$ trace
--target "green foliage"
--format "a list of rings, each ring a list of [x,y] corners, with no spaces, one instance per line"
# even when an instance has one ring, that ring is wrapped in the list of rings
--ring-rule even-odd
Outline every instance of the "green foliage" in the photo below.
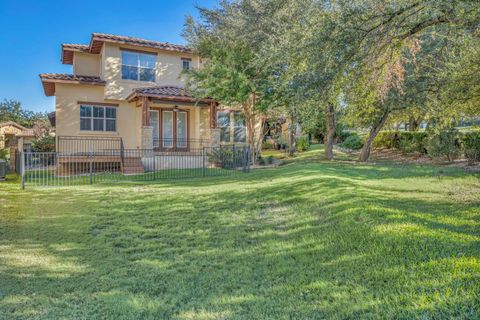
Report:
[[[10,158],[10,149],[8,148],[3,148],[5,149],[0,149],[0,159],[7,160],[11,159]]]
[[[33,141],[32,146],[32,150],[36,152],[54,152],[55,150],[55,137],[48,135],[37,139]]]
[[[274,144],[272,142],[268,141],[264,141],[262,144],[262,150],[273,150],[274,148]]]
[[[377,136],[374,141],[373,146],[377,148],[397,149],[403,152],[409,153],[414,152],[426,153],[426,145],[427,132],[394,131],[381,131]]]
[[[234,149],[231,147],[220,147],[218,148],[214,148],[207,153],[207,158],[209,162],[219,167],[227,169],[232,169],[243,165],[243,149],[239,148]]]
[[[355,133],[351,133],[353,134],[348,135],[346,139],[339,145],[342,147],[348,149],[357,150],[362,148],[363,146],[363,142],[359,135]]]
[[[471,131],[473,132],[468,132],[464,133],[463,138],[464,153],[466,158],[473,162],[474,161],[480,161],[480,131]]]
[[[310,143],[308,139],[308,137],[304,136],[300,137],[299,136],[296,140],[296,147],[299,152],[304,152],[310,149]]]
[[[426,141],[426,147],[428,155],[432,157],[433,159],[442,160],[446,159],[450,162],[457,158],[461,153],[461,141],[458,130],[452,128],[450,129],[439,129],[433,130],[429,132],[428,137]]]
[[[36,112],[30,111],[23,109],[20,102],[13,100],[5,100],[0,103],[0,122],[13,121],[23,126],[28,127],[32,127],[37,120],[47,119],[47,114],[40,112]]]

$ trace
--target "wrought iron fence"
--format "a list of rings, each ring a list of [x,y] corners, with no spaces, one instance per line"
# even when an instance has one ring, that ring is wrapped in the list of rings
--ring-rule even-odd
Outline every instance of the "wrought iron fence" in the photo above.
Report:
[[[156,139],[156,137],[153,141],[153,148],[158,151],[187,151],[193,149],[200,149],[204,147],[208,147],[212,144],[209,140],[201,139],[180,139],[176,138],[174,139],[166,138]]]
[[[181,151],[177,150],[173,151],[143,150],[133,149],[105,150],[94,152],[26,152],[21,155],[21,165],[22,188],[33,186],[74,186],[104,182],[127,181],[149,181],[163,179],[172,179],[230,175],[249,172],[250,168],[249,156],[250,150],[245,146],[231,146],[192,148]]]

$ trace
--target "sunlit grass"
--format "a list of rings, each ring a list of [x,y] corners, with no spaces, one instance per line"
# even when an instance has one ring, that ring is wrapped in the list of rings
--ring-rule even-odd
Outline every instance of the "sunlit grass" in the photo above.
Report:
[[[239,319],[406,318],[438,319],[445,318],[476,319],[480,311],[480,177],[454,168],[385,164],[367,165],[346,161],[328,163],[321,160],[321,147],[314,147],[311,151],[297,156],[278,168],[258,170],[246,175],[198,179],[102,184],[69,188],[20,190],[18,180],[0,184],[0,319]]]

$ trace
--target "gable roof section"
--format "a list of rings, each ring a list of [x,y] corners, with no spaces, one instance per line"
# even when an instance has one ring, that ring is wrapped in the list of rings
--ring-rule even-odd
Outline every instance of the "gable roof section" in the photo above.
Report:
[[[0,128],[5,127],[11,126],[21,130],[21,132],[17,134],[16,135],[16,136],[23,137],[34,137],[35,135],[33,129],[27,128],[13,121],[5,121],[7,122],[0,123]]]
[[[136,46],[141,47],[169,51],[173,52],[188,53],[192,52],[190,48],[186,46],[167,43],[168,42],[161,42],[132,37],[100,33],[92,33],[91,39],[89,45],[75,44],[62,44],[62,64],[73,64],[73,56],[74,52],[84,52],[94,54],[99,54],[104,43],[113,43]]]
[[[44,90],[46,96],[53,96],[55,93],[55,84],[58,83],[76,84],[93,85],[99,85],[104,86],[106,82],[100,79],[102,78],[95,76],[87,76],[67,74],[54,74],[50,73],[48,74],[41,74],[39,75],[41,79]]]
[[[0,127],[11,126],[13,126],[21,130],[26,130],[28,129],[23,126],[13,121],[8,121],[0,123]]]
[[[141,97],[145,97],[152,98],[160,100],[175,101],[182,102],[189,102],[210,103],[215,102],[215,100],[208,98],[199,99],[190,94],[183,88],[175,86],[156,86],[152,87],[139,88],[134,89],[132,93],[127,97],[127,101],[131,102],[136,100]]]

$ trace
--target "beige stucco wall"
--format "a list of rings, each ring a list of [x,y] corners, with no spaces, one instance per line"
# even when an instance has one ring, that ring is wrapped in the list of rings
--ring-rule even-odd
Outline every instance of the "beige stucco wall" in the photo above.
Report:
[[[98,76],[100,75],[100,70],[101,56],[97,54],[91,54],[87,53],[75,52],[73,60],[73,72],[75,75]]]
[[[142,109],[134,103],[129,103],[125,101],[103,99],[103,87],[99,86],[64,84],[56,84],[56,132],[57,136],[82,136],[87,137],[92,136],[121,137],[124,143],[125,148],[130,149],[135,149],[140,147],[141,143],[141,131]],[[115,103],[119,105],[117,108],[117,132],[90,131],[80,131],[80,106],[78,101],[94,103]],[[180,105],[180,109],[189,111],[189,131],[191,139],[210,139],[209,114],[209,108],[207,107]],[[163,104],[151,103],[152,108],[173,108],[176,104]]]
[[[181,78],[182,66],[182,62],[181,58],[192,58],[192,67],[198,67],[200,63],[200,58],[187,54],[177,53],[154,50],[143,49],[141,50],[157,53],[156,68],[156,82],[148,82],[129,80],[125,80],[121,78],[121,48],[138,50],[138,47],[105,43],[102,53],[102,59],[103,79],[107,82],[105,88],[105,98],[119,100],[125,99],[135,88],[159,85],[168,85],[183,86],[184,82]]]
[[[106,100],[103,98],[104,94],[103,87],[99,86],[64,84],[56,84],[56,132],[57,136],[95,136],[122,137],[125,147],[131,149],[139,147],[138,129],[141,123],[141,112],[138,112],[140,108],[136,108],[134,103],[129,103],[125,101],[120,101]],[[120,105],[117,108],[117,132],[88,131],[80,131],[80,106],[77,101],[96,103],[116,103]]]

